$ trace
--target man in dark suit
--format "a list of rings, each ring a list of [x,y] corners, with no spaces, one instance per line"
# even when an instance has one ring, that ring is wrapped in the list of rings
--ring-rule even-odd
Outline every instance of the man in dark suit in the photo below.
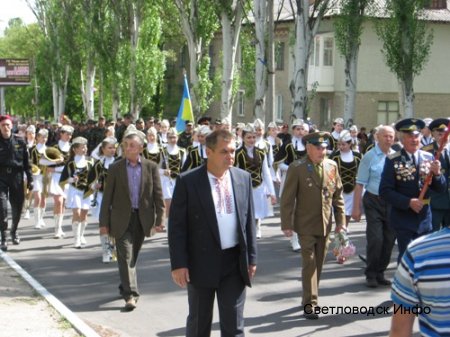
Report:
[[[136,264],[139,252],[142,246],[145,236],[150,236],[153,228],[157,231],[163,231],[162,225],[164,209],[164,205],[158,168],[155,163],[140,156],[143,149],[145,134],[135,131],[129,134],[125,134],[123,143],[124,147],[124,158],[110,166],[105,185],[100,215],[100,234],[108,234],[114,238],[116,243],[118,265],[121,283],[119,287],[121,295],[126,302],[125,309],[130,311],[135,308],[139,295],[136,276]]]
[[[186,332],[186,337],[203,337],[210,336],[213,313],[213,304],[216,293],[218,302],[221,332],[221,337],[244,336],[244,325],[243,312],[246,294],[245,287],[250,285],[256,270],[256,241],[251,179],[250,174],[234,167],[235,141],[233,135],[228,130],[217,130],[206,137],[207,163],[178,177],[171,205],[169,220],[169,240],[172,274],[174,282],[181,287],[187,287],[189,307]]]
[[[441,173],[441,165],[439,160],[435,160],[431,154],[420,149],[421,130],[425,125],[424,121],[419,119],[407,118],[396,123],[395,128],[399,133],[399,138],[403,146],[401,150],[390,155],[386,158],[381,178],[379,193],[386,202],[392,205],[390,217],[390,224],[396,235],[399,253],[398,258],[399,263],[408,243],[420,236],[431,232],[432,226],[430,204],[430,189],[439,193],[444,191],[447,187],[445,179]],[[421,191],[424,186],[425,180],[430,171],[433,175],[430,186],[422,201],[419,197]]]

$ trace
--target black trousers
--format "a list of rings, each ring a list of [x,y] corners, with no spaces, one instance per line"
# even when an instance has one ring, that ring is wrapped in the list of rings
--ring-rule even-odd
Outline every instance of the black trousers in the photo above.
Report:
[[[211,334],[211,329],[214,301],[216,294],[219,311],[221,337],[244,337],[244,319],[243,314],[246,295],[246,288],[239,269],[239,248],[233,248],[222,251],[221,278],[218,288],[199,287],[188,283],[187,288],[188,292],[189,312],[187,320],[186,337],[209,337]]]
[[[8,201],[10,202],[12,213],[12,221],[11,232],[16,232],[20,220],[24,199],[24,182],[23,171],[13,170],[9,172],[2,170],[0,176],[0,230],[2,233],[8,229]]]
[[[449,226],[450,224],[450,210],[448,209],[437,209],[433,208],[431,209],[432,213],[432,221],[433,231],[437,231],[441,229],[443,227]]]
[[[385,201],[378,196],[370,193],[366,191],[363,198],[363,203],[367,221],[366,232],[367,243],[366,262],[367,264],[365,272],[366,277],[372,279],[384,277],[384,272],[389,264],[393,247],[395,242],[395,232],[389,227],[389,208]]]

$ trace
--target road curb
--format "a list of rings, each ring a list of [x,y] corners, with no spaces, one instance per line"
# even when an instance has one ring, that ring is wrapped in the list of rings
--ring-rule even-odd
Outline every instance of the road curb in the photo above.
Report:
[[[70,322],[74,329],[85,337],[100,337],[100,335],[82,320],[53,295],[35,279],[28,273],[19,265],[6,253],[0,250],[0,257],[13,269],[36,291],[62,316]]]

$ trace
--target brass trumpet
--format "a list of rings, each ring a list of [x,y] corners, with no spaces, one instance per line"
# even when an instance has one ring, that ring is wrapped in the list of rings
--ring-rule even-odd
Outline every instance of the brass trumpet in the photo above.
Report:
[[[39,175],[41,172],[40,167],[39,169],[38,165],[33,164],[29,165],[31,166],[31,172],[33,176]]]
[[[56,163],[64,161],[64,157],[63,155],[57,148],[53,147],[47,147],[43,155],[44,158],[53,164]]]

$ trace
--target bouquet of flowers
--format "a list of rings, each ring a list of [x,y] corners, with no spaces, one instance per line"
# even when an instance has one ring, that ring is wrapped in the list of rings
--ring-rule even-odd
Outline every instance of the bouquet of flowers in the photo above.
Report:
[[[333,253],[336,258],[336,259],[339,264],[343,264],[348,258],[354,255],[355,255],[356,250],[355,246],[351,243],[345,230],[340,230],[339,232],[335,233]]]

